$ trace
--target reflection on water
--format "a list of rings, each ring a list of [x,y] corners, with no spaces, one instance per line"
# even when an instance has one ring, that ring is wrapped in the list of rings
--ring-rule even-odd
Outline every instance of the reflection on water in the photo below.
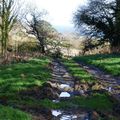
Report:
[[[59,100],[53,100],[54,103],[59,103],[61,101]]]
[[[52,115],[56,117],[57,117],[57,116],[62,114],[62,111],[58,110],[52,110]]]
[[[90,116],[88,112],[83,112],[79,110],[73,111],[74,110],[70,111],[64,111],[56,110],[52,110],[53,120],[90,120]]]
[[[65,84],[61,84],[60,87],[62,89],[66,88],[70,88],[70,85]]]
[[[58,97],[62,98],[66,98],[72,96],[67,92],[61,92],[60,96]]]

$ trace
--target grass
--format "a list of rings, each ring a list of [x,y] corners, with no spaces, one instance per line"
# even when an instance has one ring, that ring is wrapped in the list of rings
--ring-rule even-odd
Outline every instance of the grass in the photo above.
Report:
[[[66,101],[65,100],[58,103],[54,103],[53,101],[48,99],[38,100],[31,97],[32,98],[28,97],[27,97],[23,99],[20,101],[14,101],[14,104],[18,104],[19,106],[19,104],[28,106],[35,107],[35,106],[40,107],[52,109],[66,109],[73,108],[77,106],[77,107],[84,108],[101,111],[112,111],[112,110],[114,103],[115,102],[111,101],[109,95],[108,95],[105,93],[101,94],[97,93],[96,93],[92,94],[93,95],[87,97],[81,96],[76,96],[71,98]],[[12,102],[13,104],[13,101]]]
[[[21,96],[19,93],[22,91],[26,91],[30,89],[32,89],[37,86],[39,87],[43,85],[46,81],[50,80],[51,76],[51,72],[49,68],[48,69],[48,64],[49,64],[51,60],[50,59],[46,57],[41,57],[43,58],[36,59],[32,59],[25,63],[17,63],[4,66],[1,66],[0,69],[0,103],[3,103],[8,105],[9,106],[16,107],[16,103],[18,103],[20,106],[21,104],[22,99],[24,99],[24,96]],[[8,107],[1,106],[0,113],[0,120],[13,120],[18,117],[19,118],[15,120],[29,120],[30,120],[29,117],[27,119],[27,114],[15,109],[15,110]],[[30,98],[24,100],[27,100],[25,101],[29,103]],[[6,117],[4,118],[4,117],[6,113]],[[5,119],[1,119],[2,117]],[[26,119],[25,117],[26,115]],[[7,112],[4,112],[5,111]],[[13,118],[14,116],[14,119]]]
[[[108,95],[106,94],[94,94],[90,96],[89,97],[77,96],[70,99],[66,101],[62,101],[58,103],[54,103],[50,100],[47,99],[40,101],[40,104],[47,108],[55,109],[59,109],[64,108],[64,109],[73,108],[76,106],[82,108],[92,109],[100,111],[112,111],[113,105],[114,103],[111,101],[110,100]]]
[[[47,67],[47,66],[49,62],[50,61],[46,58],[42,58],[38,59],[32,59],[26,63],[21,63],[8,65],[6,66],[0,67],[0,93],[5,93],[3,94],[9,93],[13,93],[30,88],[34,87],[35,86],[40,86],[45,82],[50,79],[50,71]]]
[[[107,55],[103,54],[101,55],[93,55],[85,56],[75,57],[74,60],[79,61],[85,62],[85,63],[93,65],[98,67],[113,75],[114,76],[120,76],[120,55],[112,54],[105,54]]]
[[[64,60],[66,59],[62,60],[63,64],[67,67],[68,71],[70,72],[72,76],[78,79],[82,82],[95,82],[96,81],[93,76],[86,71],[78,65],[75,61],[71,59],[67,60],[68,59]]]
[[[30,115],[17,109],[12,109],[14,108],[7,107],[0,105],[0,120],[32,120]]]

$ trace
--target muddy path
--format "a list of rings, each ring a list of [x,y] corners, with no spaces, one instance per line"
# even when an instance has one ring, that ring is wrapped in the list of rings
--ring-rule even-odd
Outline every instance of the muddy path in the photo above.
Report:
[[[71,75],[70,75],[66,69],[59,61],[55,60],[54,60],[52,64],[53,64],[52,70],[53,68],[52,78],[50,82],[50,83],[52,87],[56,87],[60,92],[59,93],[59,97],[53,100],[53,102],[55,102],[66,101],[72,97],[74,97],[74,82],[75,82]],[[62,110],[55,109],[57,110],[52,110],[53,119],[51,120],[91,120],[90,111],[88,110],[77,108],[77,109],[73,107],[74,108],[68,109],[64,109],[66,110],[60,109]],[[81,94],[80,91],[79,94]]]
[[[67,67],[64,66],[61,61],[57,60],[54,60],[52,64],[52,71],[53,71],[52,75],[52,79],[48,82],[52,87],[52,88],[56,88],[56,91],[53,92],[59,91],[57,92],[58,96],[57,97],[53,97],[52,100],[54,103],[58,103],[64,101],[68,102],[73,98],[76,96],[81,96],[86,97],[84,96],[89,96],[88,94],[89,92],[87,90],[83,89],[85,87],[82,87],[82,89],[78,87],[80,85],[81,87],[82,83],[77,83],[76,81],[67,70]],[[65,109],[52,109],[51,111],[52,115],[52,119],[50,120],[97,120],[101,118],[101,116],[104,116],[106,120],[108,120],[107,115],[99,111],[91,110],[93,109],[83,108],[79,106],[75,106],[77,105],[75,104],[71,107],[69,107]],[[75,88],[77,87],[78,89]],[[91,92],[92,94],[92,91]]]
[[[108,92],[110,92],[113,96],[114,97],[119,101],[120,101],[120,77],[115,77],[109,74],[108,74],[100,69],[94,66],[86,64],[82,62],[78,61],[76,61],[79,65],[79,66],[83,68],[89,73],[93,75],[94,77],[95,78],[107,86]]]

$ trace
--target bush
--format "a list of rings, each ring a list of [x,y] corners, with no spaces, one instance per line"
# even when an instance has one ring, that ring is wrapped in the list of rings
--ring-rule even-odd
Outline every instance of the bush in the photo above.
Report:
[[[18,46],[18,52],[28,52],[32,51],[32,52],[36,51],[40,51],[38,50],[40,49],[38,44],[35,42],[24,42]]]

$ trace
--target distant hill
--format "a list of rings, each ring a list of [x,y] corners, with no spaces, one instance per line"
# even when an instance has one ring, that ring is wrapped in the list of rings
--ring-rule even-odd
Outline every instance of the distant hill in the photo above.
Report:
[[[71,26],[54,26],[57,30],[58,32],[63,33],[67,32],[70,33],[75,32],[75,29]]]
[[[63,36],[65,41],[66,41],[71,44],[73,48],[77,49],[81,48],[80,47],[81,42],[86,38],[83,36],[81,36],[76,33],[70,32],[72,33],[68,32],[62,33]]]
[[[27,33],[25,28],[23,27],[21,23],[16,23],[13,29],[10,33],[10,44],[14,45],[19,44],[23,42],[27,42],[25,41],[32,42],[30,41],[35,42],[38,40],[34,37],[34,36]],[[71,44],[73,49],[79,49],[80,47],[81,41],[85,39],[85,37],[81,36],[74,31],[73,28],[69,27],[71,28],[58,27],[59,31],[57,32],[59,32],[62,39],[59,40],[62,40],[67,43]],[[61,31],[63,33],[60,33],[60,29]]]
[[[27,42],[34,42],[38,40],[34,37],[34,36],[27,33],[26,30],[21,23],[17,22],[14,26],[9,35],[9,42],[11,45],[20,44],[23,42],[29,41]]]

